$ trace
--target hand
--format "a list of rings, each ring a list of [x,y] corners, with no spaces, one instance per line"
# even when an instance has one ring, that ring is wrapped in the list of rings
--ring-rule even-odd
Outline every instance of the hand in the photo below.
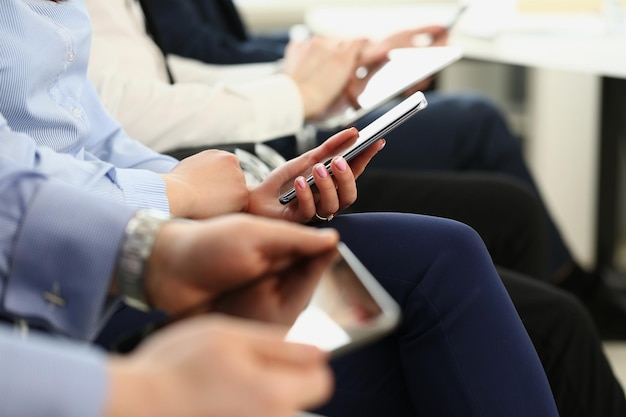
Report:
[[[377,64],[386,59],[390,50],[398,48],[409,48],[423,46],[446,46],[449,33],[445,26],[437,25],[432,25],[413,29],[403,30],[395,33],[377,42],[371,42],[365,46],[360,57],[360,65],[367,67]],[[430,40],[425,44],[417,42],[422,37]]]
[[[432,25],[414,29],[410,29],[397,32],[391,35],[379,42],[371,42],[364,48],[359,65],[368,69],[368,74],[373,73],[376,67],[387,61],[389,51],[398,48],[406,48],[424,46],[446,46],[449,33],[445,26],[437,25]],[[403,94],[403,96],[407,97],[418,91],[426,90],[434,80],[434,75],[421,82]],[[424,41],[419,42],[420,37],[427,39],[424,45]]]
[[[335,158],[331,165],[333,176],[329,175],[322,163],[336,155],[354,143],[358,137],[358,130],[351,128],[335,134],[318,147],[291,160],[276,169],[260,184],[251,188],[249,204],[247,211],[252,214],[298,222],[307,222],[314,218],[315,214],[326,217],[330,214],[334,214],[352,204],[357,199],[357,192],[355,180],[364,170],[371,159],[384,145],[384,140],[375,143],[357,157],[348,165],[343,158]],[[279,204],[278,198],[281,191],[288,189],[293,186],[295,187],[297,199],[286,205]],[[311,171],[312,166],[316,187],[315,193],[306,181],[304,175]]]
[[[293,417],[297,411],[317,406],[329,397],[332,389],[332,378],[326,355],[315,347],[284,342],[285,329],[221,317],[198,317],[166,328],[148,339],[132,355],[110,359],[110,394],[104,417],[136,416],[164,417],[168,416],[187,417],[256,417],[260,416]]]
[[[305,260],[282,272],[280,276],[268,277],[255,281],[248,285],[220,295],[210,306],[210,311],[228,314],[242,318],[258,320],[270,323],[292,326],[302,311],[306,308],[317,285],[324,272],[337,255],[335,250],[318,257]]]
[[[335,231],[328,232],[291,223],[241,214],[234,214],[200,222],[168,222],[163,225],[156,238],[152,253],[148,260],[145,287],[147,297],[154,306],[173,314],[184,312],[195,306],[204,305],[210,308],[220,295],[259,280],[267,280],[268,286],[259,289],[268,298],[257,301],[259,306],[265,306],[269,311],[264,315],[257,306],[244,306],[239,310],[221,303],[221,309],[230,308],[229,313],[264,320],[275,316],[274,312],[282,308],[293,309],[292,305],[284,302],[292,294],[296,299],[302,291],[307,291],[317,277],[320,266],[311,260],[325,257],[329,251],[334,250],[338,237]],[[301,289],[294,280],[302,281]]]
[[[221,214],[244,211],[248,203],[248,191],[243,172],[240,167],[238,158],[232,153],[216,150],[207,150],[184,159],[169,173],[161,175],[166,185],[167,196],[170,206],[170,212],[174,217],[200,219],[216,216]]]
[[[346,85],[353,75],[357,67],[357,61],[365,40],[344,41],[327,39],[316,37],[303,42],[289,42],[285,53],[284,72],[292,78],[298,86],[302,96],[306,120],[320,115],[330,107],[336,100],[340,98]]]

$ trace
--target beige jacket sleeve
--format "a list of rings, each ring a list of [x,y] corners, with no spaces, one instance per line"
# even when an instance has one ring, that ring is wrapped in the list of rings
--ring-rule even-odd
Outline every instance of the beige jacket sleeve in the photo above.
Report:
[[[168,80],[163,56],[143,29],[143,23],[137,18],[130,2],[123,0],[86,0],[94,30],[89,74],[106,108],[131,136],[159,152],[186,147],[207,146],[226,143],[257,142],[297,133],[302,128],[304,121],[304,111],[301,96],[295,83],[287,76],[278,72],[276,66],[243,66],[219,68],[181,59],[172,59],[170,65],[177,82],[171,85]]]

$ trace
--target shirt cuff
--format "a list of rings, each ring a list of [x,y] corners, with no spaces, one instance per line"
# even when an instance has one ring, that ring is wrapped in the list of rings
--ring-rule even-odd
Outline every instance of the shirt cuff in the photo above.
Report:
[[[132,207],[143,209],[152,209],[161,211],[170,215],[165,183],[160,175],[154,172],[142,169],[116,169],[116,180],[122,190],[124,197],[124,202]]]
[[[55,330],[66,334],[74,338],[89,339],[93,338],[102,324],[104,306],[126,225],[133,214],[134,209],[109,200],[95,197],[76,188],[59,182],[49,181],[42,185],[25,215],[16,238],[12,267],[7,282],[3,308],[10,314],[29,320],[41,320]]]

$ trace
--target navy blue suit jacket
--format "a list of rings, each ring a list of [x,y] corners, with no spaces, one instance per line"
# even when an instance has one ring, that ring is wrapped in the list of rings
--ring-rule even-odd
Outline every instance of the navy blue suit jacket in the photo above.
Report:
[[[282,58],[288,39],[286,35],[250,36],[232,0],[141,0],[147,18],[151,20],[152,30],[157,32],[155,38],[164,52],[200,60],[208,63],[221,64],[234,64],[275,61]]]

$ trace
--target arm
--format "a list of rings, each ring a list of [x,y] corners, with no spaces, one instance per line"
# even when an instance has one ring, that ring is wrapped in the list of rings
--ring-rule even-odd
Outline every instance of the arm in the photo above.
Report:
[[[190,1],[148,0],[143,3],[147,13],[151,15],[158,31],[158,35],[161,46],[165,52],[199,60],[204,62],[218,64],[235,64],[276,61],[282,58],[288,40],[288,36],[264,37],[249,37],[234,5],[226,2],[202,1],[204,2]]]
[[[169,204],[167,199],[164,181],[157,173],[142,169],[127,169],[117,168],[110,163],[98,159],[93,155],[87,155],[81,160],[70,155],[56,152],[46,147],[40,147],[27,135],[11,131],[4,118],[0,115],[0,155],[22,167],[37,171],[69,184],[85,189],[94,194],[138,208],[154,208],[165,212],[169,212]],[[175,162],[172,158],[166,160]]]
[[[99,417],[106,401],[107,380],[106,361],[104,355],[93,349],[30,333],[26,341],[10,328],[0,326],[0,392],[2,392],[2,407],[0,407],[0,417],[59,415],[66,417]]]
[[[163,71],[165,64],[164,58],[147,35],[130,17],[130,11],[118,2],[102,2],[94,0],[87,2],[94,30],[89,66],[89,74],[105,107],[131,137],[158,151],[166,151],[179,148],[208,146],[212,144],[260,141],[293,134],[301,129],[304,122],[304,106],[297,84],[289,77],[277,73],[276,66],[221,70],[190,60],[171,60],[171,68],[178,83],[170,85]],[[273,98],[272,106],[267,105],[268,96]],[[224,73],[229,75],[226,83]]]
[[[67,417],[173,416],[183,412],[188,417],[212,416],[225,417],[236,415],[295,415],[297,410],[315,406],[328,397],[331,391],[331,375],[325,354],[313,347],[284,342],[284,329],[222,317],[204,317],[173,326],[148,340],[133,354],[123,357],[107,357],[93,348],[32,333],[26,339],[0,325],[0,391],[3,395],[0,417],[59,415]]]
[[[105,315],[104,306],[117,256],[118,248],[123,237],[125,227],[134,210],[105,199],[96,198],[69,185],[48,179],[41,175],[22,168],[2,157],[0,161],[0,193],[3,197],[0,207],[0,228],[3,232],[0,247],[0,309],[6,315],[36,320],[52,328],[76,338],[89,339],[96,333]],[[55,304],[46,293],[60,297],[64,302]]]
[[[151,148],[162,152],[185,147],[208,147],[217,144],[261,141],[294,134],[300,130],[304,123],[304,106],[297,86],[287,75],[277,74],[254,81],[235,84],[186,82],[171,85],[161,80],[133,77],[116,70],[100,72],[95,64],[90,72],[104,104],[130,135]],[[268,107],[268,97],[272,97],[274,103]],[[94,50],[94,57],[99,52]]]

